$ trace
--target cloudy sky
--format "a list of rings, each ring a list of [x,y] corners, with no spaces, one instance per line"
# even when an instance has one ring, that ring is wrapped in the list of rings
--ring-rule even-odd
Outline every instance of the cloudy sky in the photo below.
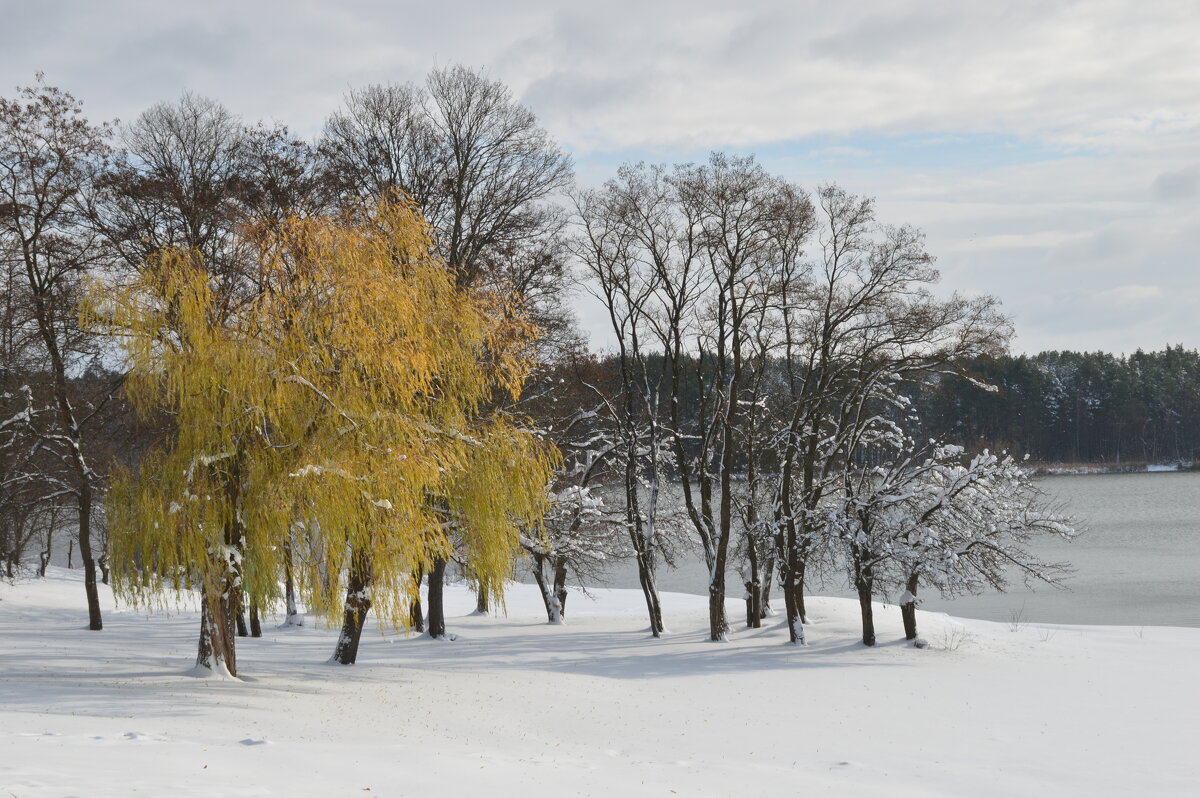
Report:
[[[1200,2],[1175,2],[799,2],[614,2],[582,4],[509,0],[505,2],[221,2],[19,2],[0,0],[0,93],[29,82],[37,70],[83,99],[92,119],[132,119],[147,106],[188,89],[217,98],[248,119],[276,119],[313,136],[347,88],[374,82],[418,80],[434,65],[462,61],[506,82],[575,158],[581,183],[600,183],[624,160],[682,161],[703,158],[712,148],[756,154],[771,170],[810,187],[833,178],[853,191],[876,196],[881,219],[922,227],[950,289],[997,294],[1017,323],[1016,350],[1079,349],[1123,352],[1175,343],[1200,344]]]

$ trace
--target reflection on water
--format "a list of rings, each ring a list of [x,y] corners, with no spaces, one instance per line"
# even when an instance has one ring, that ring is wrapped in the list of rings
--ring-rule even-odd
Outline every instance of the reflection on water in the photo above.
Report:
[[[1085,532],[1071,543],[1047,539],[1036,544],[1036,550],[1048,561],[1070,561],[1076,570],[1065,591],[1038,585],[1030,591],[1018,583],[1007,593],[960,597],[949,601],[927,595],[922,608],[947,612],[958,616],[1008,622],[1018,613],[1025,621],[1074,624],[1163,625],[1200,627],[1200,472],[1060,476],[1040,478],[1037,484],[1078,519]],[[659,586],[661,590],[703,594],[707,592],[703,561],[696,558],[660,572]],[[636,568],[629,562],[614,567],[607,586],[637,588]],[[832,582],[813,592],[851,596],[842,584]],[[734,574],[729,575],[729,596],[741,596],[741,590]]]

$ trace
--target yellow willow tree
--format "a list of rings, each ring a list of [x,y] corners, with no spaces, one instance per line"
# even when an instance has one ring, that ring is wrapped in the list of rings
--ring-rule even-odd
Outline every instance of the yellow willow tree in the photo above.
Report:
[[[446,525],[462,524],[469,553],[492,584],[501,585],[523,525],[537,525],[544,508],[544,489],[553,465],[551,452],[513,417],[480,411],[496,389],[518,394],[528,368],[529,341],[536,331],[501,300],[463,292],[434,251],[427,228],[411,202],[395,199],[333,217],[293,220],[249,234],[257,256],[254,294],[222,316],[201,263],[184,253],[163,253],[130,287],[94,294],[89,317],[108,325],[129,355],[129,393],[147,412],[164,408],[175,415],[178,434],[114,487],[109,510],[115,585],[125,598],[142,603],[198,585],[204,594],[198,665],[237,672],[231,621],[241,590],[262,607],[276,602],[293,528],[302,525],[311,551],[294,576],[311,610],[344,620],[333,661],[354,663],[366,615],[371,608],[394,626],[407,625],[420,571],[450,554]]]

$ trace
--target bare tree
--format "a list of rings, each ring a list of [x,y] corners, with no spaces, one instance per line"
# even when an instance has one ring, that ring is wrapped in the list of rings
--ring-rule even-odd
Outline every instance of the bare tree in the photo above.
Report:
[[[802,640],[804,578],[808,563],[825,540],[825,513],[828,502],[836,501],[860,435],[874,423],[879,401],[886,401],[899,381],[945,368],[972,356],[1001,350],[1012,331],[992,297],[936,299],[929,288],[939,278],[919,232],[910,227],[892,227],[876,223],[873,202],[828,184],[818,191],[821,255],[806,275],[786,282],[782,318],[785,339],[789,413],[781,420],[777,457],[780,470],[779,514],[781,571],[791,640]]]
[[[572,178],[571,163],[527,107],[515,101],[509,88],[480,71],[454,65],[430,71],[424,85],[373,85],[347,93],[343,107],[328,118],[321,146],[330,173],[349,191],[372,197],[397,188],[411,196],[435,230],[441,250],[463,285],[472,283],[484,273],[489,260],[561,225],[560,215],[542,201],[569,186]]]
[[[245,197],[254,197],[258,210],[269,210],[277,197],[287,189],[265,189],[254,184],[253,168],[270,171],[271,133],[260,134],[257,164],[250,158],[247,129],[238,117],[215,100],[185,92],[177,102],[156,104],[119,131],[120,148],[101,177],[90,210],[91,222],[102,235],[113,267],[138,273],[163,250],[174,249],[197,253],[215,282],[225,313],[253,290],[252,271],[237,226],[248,219]]]
[[[655,574],[661,556],[662,544],[659,533],[659,510],[662,476],[668,436],[662,425],[661,398],[661,373],[656,373],[649,359],[654,336],[649,315],[659,276],[638,257],[636,229],[630,222],[630,198],[645,199],[622,176],[608,183],[602,191],[583,192],[575,199],[582,232],[574,248],[592,276],[596,292],[604,304],[617,345],[616,356],[620,380],[619,396],[610,399],[604,396],[605,412],[617,423],[610,444],[621,470],[626,527],[637,564],[641,588],[646,601],[652,635],[659,638],[664,630]]]
[[[86,218],[83,199],[108,153],[109,127],[89,123],[83,115],[81,103],[68,93],[44,84],[40,77],[37,85],[21,89],[17,100],[0,99],[0,237],[5,240],[0,250],[13,255],[26,281],[32,316],[49,377],[52,400],[57,413],[56,428],[43,436],[47,444],[57,447],[68,466],[65,484],[77,502],[79,551],[83,560],[90,630],[102,629],[91,530],[97,475],[89,458],[86,430],[90,415],[88,406],[73,400],[69,371],[94,352],[92,340],[78,328],[77,302],[85,275],[94,266],[99,250]]]
[[[561,624],[566,617],[567,579],[572,574],[581,582],[601,579],[605,570],[612,561],[624,555],[625,549],[614,530],[622,528],[623,524],[606,512],[602,498],[587,487],[572,484],[560,491],[551,494],[551,510],[547,515],[542,533],[536,536],[522,535],[522,546],[530,557],[532,574],[542,596],[549,624]],[[582,474],[576,472],[575,477],[583,479]]]
[[[330,210],[334,202],[334,188],[323,173],[316,148],[308,142],[294,135],[282,124],[267,125],[261,122],[244,130],[242,134],[241,177],[237,193],[240,206],[239,215],[255,223],[276,223],[293,216],[308,216]]]

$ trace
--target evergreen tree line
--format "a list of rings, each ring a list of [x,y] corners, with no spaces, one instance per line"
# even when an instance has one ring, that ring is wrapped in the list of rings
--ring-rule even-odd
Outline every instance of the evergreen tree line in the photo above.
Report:
[[[926,434],[976,449],[1007,450],[1044,463],[1102,464],[1113,467],[1164,464],[1190,465],[1200,459],[1200,352],[1179,345],[1152,352],[1137,351],[1131,355],[1054,351],[1031,355],[978,358],[962,364],[964,371],[996,387],[995,391],[982,391],[962,377],[951,375],[927,383],[914,399]]]

